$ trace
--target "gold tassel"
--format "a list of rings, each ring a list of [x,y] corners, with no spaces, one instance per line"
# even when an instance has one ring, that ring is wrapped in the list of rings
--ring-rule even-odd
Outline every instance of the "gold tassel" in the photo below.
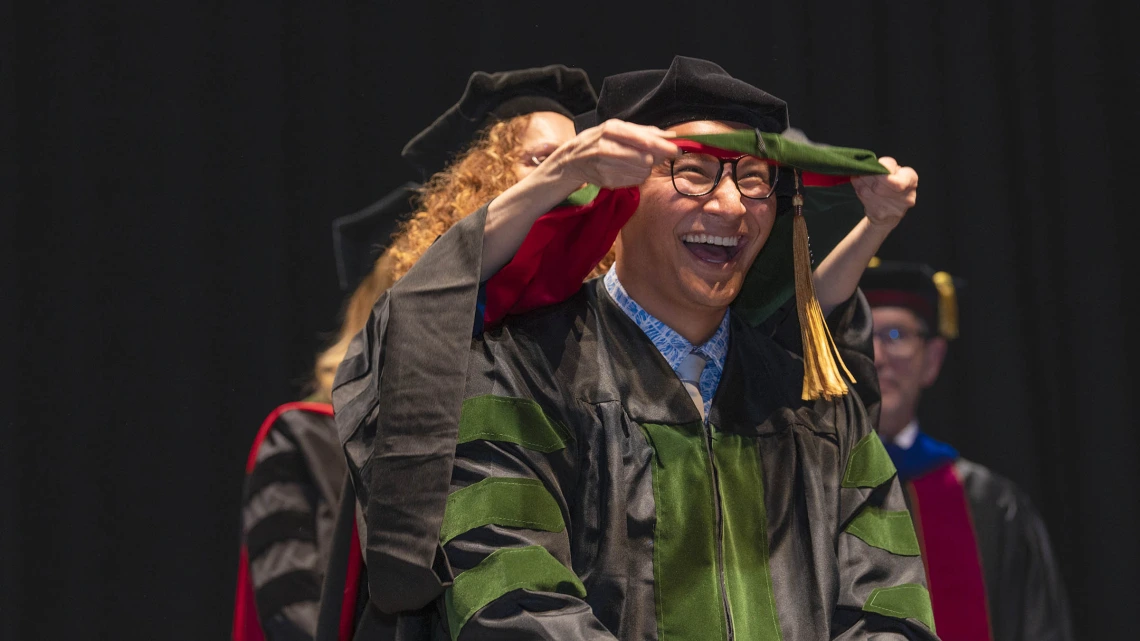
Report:
[[[956,291],[952,276],[946,272],[937,272],[933,277],[933,281],[939,293],[939,334],[946,339],[956,339],[959,335],[958,310],[956,298]]]
[[[793,198],[794,214],[794,270],[797,305],[804,355],[804,377],[802,395],[803,400],[831,399],[848,394],[848,389],[843,374],[854,383],[854,378],[843,362],[832,337],[815,294],[811,264],[808,230],[803,214],[803,198],[801,193],[799,172],[795,171],[796,192]]]

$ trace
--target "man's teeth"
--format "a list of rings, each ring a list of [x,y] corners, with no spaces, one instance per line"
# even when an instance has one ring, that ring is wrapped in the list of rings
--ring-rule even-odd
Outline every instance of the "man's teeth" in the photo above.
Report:
[[[715,236],[704,234],[687,234],[682,237],[683,242],[709,244],[730,247],[734,247],[739,243],[740,237],[736,236]]]

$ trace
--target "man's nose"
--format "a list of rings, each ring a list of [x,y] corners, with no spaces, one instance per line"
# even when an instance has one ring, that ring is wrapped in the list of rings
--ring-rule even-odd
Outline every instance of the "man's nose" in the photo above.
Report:
[[[735,177],[731,168],[726,167],[719,183],[711,195],[709,203],[717,205],[713,211],[728,215],[742,215],[747,211],[742,196],[735,182]]]

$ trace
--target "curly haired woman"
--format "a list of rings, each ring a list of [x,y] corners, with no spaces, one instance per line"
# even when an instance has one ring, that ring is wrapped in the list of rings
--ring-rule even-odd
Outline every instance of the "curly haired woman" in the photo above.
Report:
[[[561,113],[546,111],[521,115],[497,122],[483,130],[477,140],[444,171],[436,174],[423,186],[417,199],[417,212],[400,227],[387,251],[377,260],[371,272],[365,277],[349,299],[344,310],[344,320],[336,342],[318,357],[316,373],[321,398],[328,399],[336,370],[352,337],[363,328],[374,303],[384,291],[402,277],[436,239],[462,218],[513,185],[540,163],[560,144],[574,136],[573,122]],[[613,262],[612,252],[597,267],[591,277],[603,274]]]
[[[591,109],[597,98],[583,71],[559,66],[489,74],[473,73],[459,102],[406,145],[402,155],[426,175],[447,165],[428,179],[415,200],[416,213],[401,226],[388,250],[380,257],[346,303],[336,342],[318,356],[314,370],[316,390],[309,403],[291,403],[275,410],[265,422],[250,457],[243,508],[243,528],[250,580],[239,586],[239,609],[235,621],[235,639],[311,639],[316,631],[321,582],[328,563],[345,464],[328,404],[334,375],[352,337],[364,327],[372,307],[383,291],[404,275],[429,246],[453,224],[520,180],[561,144],[575,135],[572,115]],[[241,601],[251,588],[257,616],[242,615]],[[467,149],[452,160],[450,156],[467,145]]]

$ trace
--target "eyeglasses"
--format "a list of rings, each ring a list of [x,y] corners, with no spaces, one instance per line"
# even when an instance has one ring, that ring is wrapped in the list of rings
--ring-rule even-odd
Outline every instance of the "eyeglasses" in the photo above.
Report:
[[[778,165],[757,157],[746,155],[730,159],[722,159],[710,154],[700,153],[685,153],[680,157],[670,161],[672,184],[678,193],[688,196],[703,196],[713,192],[719,184],[724,174],[724,165],[731,165],[733,181],[742,196],[749,199],[762,200],[769,198],[774,192],[779,176]]]
[[[920,345],[922,345],[929,336],[926,332],[918,331],[897,327],[887,327],[874,331],[873,337],[886,355],[898,358],[910,358],[916,354]]]

